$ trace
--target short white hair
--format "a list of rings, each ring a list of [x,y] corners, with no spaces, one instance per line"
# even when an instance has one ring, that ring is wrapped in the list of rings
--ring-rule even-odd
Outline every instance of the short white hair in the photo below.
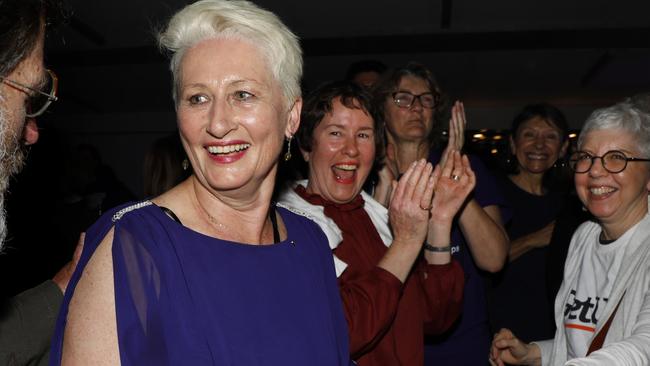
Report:
[[[643,156],[638,156],[641,158],[650,158],[650,114],[645,110],[644,106],[638,105],[632,98],[613,106],[596,110],[588,117],[582,129],[577,143],[578,149],[581,149],[584,142],[584,138],[590,131],[605,130],[620,130],[628,132],[635,138],[638,150]]]
[[[205,40],[217,38],[236,38],[250,42],[260,49],[273,76],[280,86],[289,106],[301,95],[300,84],[303,66],[302,53],[298,39],[276,15],[248,1],[236,0],[201,0],[187,6],[173,16],[166,27],[158,36],[160,48],[171,52],[170,68],[173,75],[173,99],[178,105],[179,69],[183,56],[188,49]]]

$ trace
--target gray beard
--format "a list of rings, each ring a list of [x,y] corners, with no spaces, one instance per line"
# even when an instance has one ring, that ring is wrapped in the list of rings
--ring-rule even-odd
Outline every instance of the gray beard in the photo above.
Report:
[[[0,96],[0,253],[2,250],[7,234],[5,200],[5,194],[7,190],[11,176],[19,172],[22,168],[24,164],[28,149],[20,140],[23,133],[22,127],[19,131],[12,129],[8,120],[6,108],[3,102],[2,96]],[[25,110],[23,109],[16,117],[18,121],[25,121]],[[24,124],[17,125],[24,126]]]

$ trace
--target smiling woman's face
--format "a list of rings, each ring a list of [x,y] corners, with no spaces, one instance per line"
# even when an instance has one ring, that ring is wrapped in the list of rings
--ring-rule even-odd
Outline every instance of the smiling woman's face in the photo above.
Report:
[[[628,228],[643,218],[648,213],[648,192],[650,188],[650,169],[647,162],[629,162],[624,170],[618,173],[611,173],[604,169],[600,160],[596,158],[590,170],[585,173],[576,173],[574,178],[577,193],[584,206],[602,223],[606,225],[614,225]],[[650,158],[641,155],[636,140],[632,134],[626,131],[609,129],[590,131],[584,137],[580,150],[588,153],[592,156],[601,156],[610,150],[617,150],[623,152],[627,157]]]
[[[189,49],[184,56],[180,68],[180,84],[177,111],[181,138],[196,176],[203,185],[213,190],[235,190],[246,187],[253,191],[268,179],[273,180],[278,158],[285,137],[293,134],[298,126],[301,103],[297,102],[287,108],[280,86],[272,76],[264,57],[254,45],[245,41],[231,38],[218,38],[204,41]]]
[[[568,140],[563,140],[561,130],[554,125],[545,120],[540,117],[536,116],[522,123],[516,132],[516,134],[510,141],[511,149],[517,160],[518,166],[520,171],[534,174],[543,174],[553,166],[560,156],[563,156],[568,146]]]
[[[309,180],[307,191],[318,195],[332,202],[339,203],[346,203],[351,201],[359,194],[374,162],[375,150],[374,121],[362,108],[348,108],[341,103],[339,97],[332,102],[332,110],[324,116],[313,132],[311,152],[303,152],[303,156],[309,164]]]

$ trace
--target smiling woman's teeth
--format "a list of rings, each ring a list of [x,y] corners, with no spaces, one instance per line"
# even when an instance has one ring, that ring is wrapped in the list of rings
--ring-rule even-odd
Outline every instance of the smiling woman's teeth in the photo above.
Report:
[[[212,154],[227,154],[235,152],[243,151],[251,146],[250,144],[234,144],[236,145],[216,146],[208,146],[208,151]]]
[[[340,165],[336,165],[335,168],[338,169],[348,171],[352,171],[357,169],[357,167],[356,165],[352,165],[342,164]]]
[[[590,192],[595,195],[601,195],[609,193],[614,191],[616,189],[609,187],[598,187],[596,188],[590,188]]]
[[[358,168],[358,166],[357,165],[349,164],[339,164],[333,166],[333,171],[335,175],[337,180],[346,179],[350,179],[354,176],[355,172]]]
[[[536,160],[545,159],[547,158],[547,155],[543,154],[527,154],[527,158],[528,158],[532,160]]]

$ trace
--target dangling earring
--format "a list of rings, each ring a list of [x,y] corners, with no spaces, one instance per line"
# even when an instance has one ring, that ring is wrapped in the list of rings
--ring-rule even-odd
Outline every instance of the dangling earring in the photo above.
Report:
[[[284,155],[284,161],[287,162],[291,159],[292,155],[291,154],[291,142],[293,138],[293,135],[290,135],[287,139],[287,150],[285,154]]]
[[[185,171],[187,171],[189,167],[189,162],[187,158],[185,158],[184,160],[183,158],[182,165],[182,169]]]

